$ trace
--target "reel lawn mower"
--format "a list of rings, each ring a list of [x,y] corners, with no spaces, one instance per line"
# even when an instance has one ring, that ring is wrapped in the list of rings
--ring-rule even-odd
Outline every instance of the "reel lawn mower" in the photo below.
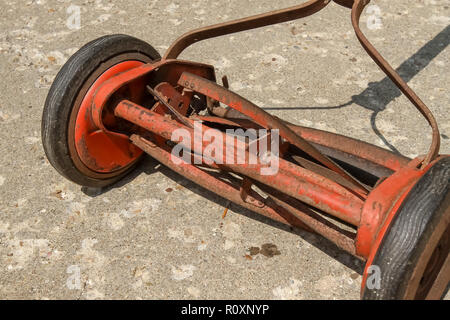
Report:
[[[449,250],[450,246],[450,156],[439,154],[440,136],[436,120],[429,109],[364,36],[359,26],[360,17],[369,0],[333,0],[338,4],[351,9],[352,25],[361,44],[370,56],[426,119],[432,130],[432,142],[428,154],[411,159],[361,141],[328,132],[295,125],[275,117],[229,89],[227,78],[222,78],[223,85],[217,84],[213,66],[177,59],[180,53],[190,45],[203,40],[310,16],[329,5],[330,0],[311,0],[301,5],[199,29],[186,33],[173,43],[162,58],[152,46],[138,39],[124,35],[109,35],[90,42],[71,57],[57,75],[46,100],[42,121],[42,141],[48,159],[55,169],[66,178],[82,186],[105,187],[128,175],[145,153],[184,177],[236,204],[282,223],[320,235],[366,263],[360,296],[364,299],[440,299],[447,289],[450,278]],[[232,135],[232,131],[253,133]]]

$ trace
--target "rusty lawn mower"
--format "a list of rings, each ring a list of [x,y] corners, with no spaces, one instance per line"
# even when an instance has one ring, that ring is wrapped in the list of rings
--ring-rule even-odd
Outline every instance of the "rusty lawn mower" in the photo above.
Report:
[[[450,156],[439,154],[440,136],[436,121],[429,109],[369,42],[359,27],[359,19],[369,0],[333,0],[338,4],[351,9],[351,20],[358,39],[369,55],[428,121],[432,129],[432,142],[428,154],[411,159],[361,141],[328,132],[295,125],[271,115],[254,104],[228,89],[228,81],[224,77],[222,85],[217,84],[213,66],[177,59],[180,53],[189,46],[202,40],[302,18],[314,14],[327,6],[331,0],[312,0],[290,8],[202,28],[186,33],[173,43],[162,58],[155,49],[145,42],[126,35],[109,35],[90,42],[73,55],[57,75],[46,100],[42,121],[42,141],[49,161],[63,177],[83,186],[104,187],[124,177],[135,166],[145,153],[184,177],[236,204],[282,223],[320,235],[366,263],[361,294],[362,299],[440,299],[448,287],[450,276],[449,250],[450,246]],[[234,148],[221,144],[222,152],[211,153],[209,158],[202,156],[209,144],[194,137],[196,129],[211,130],[222,142],[230,138],[227,129],[253,129],[258,132],[268,129],[270,133],[243,139],[245,160],[250,158],[251,146],[271,136],[274,129],[279,133],[279,151],[266,150],[265,156],[277,158],[278,170],[276,174],[264,175],[260,170],[268,164],[260,159],[255,163],[224,161],[224,154],[231,154],[234,160]],[[184,150],[178,156],[192,161],[173,161],[173,150],[181,144]],[[368,285],[376,266],[381,274],[377,285]],[[180,128],[189,134],[188,139],[173,138]]]

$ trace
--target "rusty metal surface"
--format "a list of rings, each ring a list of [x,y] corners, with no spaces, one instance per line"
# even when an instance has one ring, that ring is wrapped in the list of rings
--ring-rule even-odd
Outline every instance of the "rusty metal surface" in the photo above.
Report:
[[[291,125],[292,130],[296,132],[304,138],[312,143],[320,150],[320,146],[327,149],[331,149],[335,150],[334,157],[339,158],[338,152],[354,156],[354,165],[358,167],[364,167],[363,163],[362,163],[356,159],[361,159],[373,164],[376,166],[384,168],[388,170],[381,170],[375,167],[371,169],[381,172],[387,176],[400,169],[408,165],[411,159],[376,146],[351,138],[316,129],[299,126]]]
[[[327,150],[334,149],[334,154],[336,157],[338,152],[352,156],[354,161],[353,164],[358,167],[364,165],[357,159],[363,159],[374,165],[369,168],[368,164],[365,165],[369,171],[379,172],[378,176],[388,176],[394,172],[406,166],[412,160],[404,156],[362,141],[341,135],[321,130],[296,125],[284,120],[282,120],[290,129],[315,146],[320,150],[320,146],[326,148]],[[249,119],[233,118],[224,118],[213,116],[195,116],[194,118],[202,121],[227,125],[234,127],[251,128],[260,129],[262,127]],[[224,108],[219,109],[226,110]]]
[[[447,288],[448,284],[450,281],[450,255],[448,255],[445,262],[444,263],[442,268],[439,273],[436,277],[436,279],[435,283],[431,289],[428,293],[426,297],[427,300],[438,300],[442,299],[442,294]],[[448,230],[447,233],[450,233],[450,230]]]
[[[297,147],[315,159],[340,175],[347,180],[352,183],[357,192],[367,194],[368,189],[343,169],[294,132],[281,121],[247,100],[233,92],[210,81],[188,73],[183,73],[178,83],[184,87],[200,93],[215,100],[225,104],[247,116],[266,129],[278,129],[280,136],[284,138]]]
[[[265,165],[258,161],[258,164],[231,164],[226,161],[226,153],[237,155],[237,146],[223,146],[226,151],[221,155],[215,155],[213,160],[221,166],[278,189],[291,196],[320,209],[353,225],[359,224],[363,202],[361,198],[333,181],[279,158],[279,172],[275,175],[261,175],[260,170]],[[128,101],[123,101],[117,105],[115,111],[116,115],[144,128],[168,140],[172,139],[172,132],[182,127],[194,138],[194,131],[188,127],[184,127],[176,122]],[[191,138],[190,143],[185,141],[179,143],[191,150],[200,150],[201,154],[207,143]],[[244,159],[249,159],[248,151]],[[221,141],[226,141],[225,135]],[[204,126],[204,130],[209,128]]]
[[[420,258],[413,273],[410,281],[405,291],[405,299],[412,300],[438,300],[442,298],[442,295],[446,293],[446,288],[450,282],[450,223],[450,207],[447,210],[447,217],[443,219],[443,223],[438,224],[426,245],[424,252]]]
[[[354,0],[332,0],[336,3],[343,6],[348,8],[352,8],[353,4],[354,4]]]
[[[168,102],[170,98],[172,104],[176,107],[176,111],[179,115],[184,116],[188,114],[189,106],[190,102],[192,98],[192,93],[185,90],[181,93],[180,93],[170,84],[166,82],[162,82],[155,87],[154,91],[156,92],[161,96]],[[170,112],[166,108],[162,108],[161,112],[165,114]],[[154,106],[151,110],[156,111]],[[147,88],[153,90],[148,85]]]
[[[147,86],[147,90],[153,95],[155,99],[163,105],[182,123],[187,126],[192,128],[191,124],[184,115],[179,112],[176,107],[172,107],[170,103],[169,104],[170,99],[175,95],[175,89],[173,89],[173,93],[169,96],[170,98],[166,98],[162,96],[158,93],[158,90],[154,90],[149,86]],[[178,104],[182,102],[178,101],[176,102],[179,102],[174,104],[178,106],[179,108]]]

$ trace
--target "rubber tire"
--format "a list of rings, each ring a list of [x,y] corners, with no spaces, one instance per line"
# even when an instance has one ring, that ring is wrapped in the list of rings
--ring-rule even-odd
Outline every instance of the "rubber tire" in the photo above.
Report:
[[[105,62],[123,54],[132,53],[138,53],[147,57],[151,60],[156,60],[161,58],[158,52],[149,44],[131,36],[117,34],[115,35],[108,35],[97,39],[85,45],[70,58],[58,73],[48,93],[43,112],[41,127],[42,142],[45,153],[52,166],[62,175],[68,179],[82,186],[91,187],[104,187],[115,182],[123,177],[132,170],[134,166],[117,176],[105,178],[94,178],[87,176],[78,170],[70,156],[68,141],[68,128],[71,112],[80,90],[92,74]]]
[[[450,208],[450,157],[446,157],[437,162],[418,182],[409,193],[387,231],[375,256],[372,265],[380,267],[381,273],[381,288],[371,290],[366,287],[362,296],[363,300],[398,300],[403,299],[408,282],[423,250],[437,224],[443,222],[448,224],[444,217],[445,212]]]

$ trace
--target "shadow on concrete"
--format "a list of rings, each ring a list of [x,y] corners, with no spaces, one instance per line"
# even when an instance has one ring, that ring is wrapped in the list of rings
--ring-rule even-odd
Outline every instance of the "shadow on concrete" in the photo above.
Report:
[[[263,108],[266,110],[328,110],[344,108],[353,104],[356,104],[373,112],[370,119],[371,127],[375,133],[384,143],[388,147],[394,152],[399,153],[399,151],[385,138],[376,125],[376,118],[379,113],[385,110],[389,103],[402,95],[402,93],[388,77],[376,82],[371,82],[365,90],[358,95],[354,95],[349,102],[336,106],[314,107],[304,107],[282,108],[273,107]],[[421,71],[429,65],[431,61],[443,51],[450,43],[450,25],[445,28],[430,41],[421,48],[413,55],[401,64],[396,70],[403,79],[408,82]]]
[[[136,169],[119,181],[109,187],[101,189],[97,188],[90,188],[82,187],[82,192],[91,197],[96,197],[108,192],[113,189],[123,187],[131,182],[143,173],[150,175],[159,172],[178,184],[206,199],[212,201],[223,208],[227,207],[234,212],[245,216],[249,218],[287,232],[295,234],[323,252],[359,274],[363,274],[364,264],[363,262],[337,247],[334,243],[326,239],[308,232],[294,228],[272,220],[233,203],[231,203],[227,200],[185,178],[149,157],[145,157],[137,167]],[[211,213],[220,217],[222,212]]]

